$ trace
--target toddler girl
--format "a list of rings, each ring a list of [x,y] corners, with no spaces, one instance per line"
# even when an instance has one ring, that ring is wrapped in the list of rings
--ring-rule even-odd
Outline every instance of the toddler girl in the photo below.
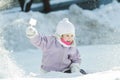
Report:
[[[46,72],[55,71],[64,72],[68,73],[66,72],[72,72],[70,73],[76,72],[80,72],[80,61],[81,61],[79,52],[77,48],[76,49],[75,36],[75,30],[74,25],[67,19],[69,18],[64,18],[64,19],[60,21],[57,25],[56,31],[54,36],[43,36],[39,33],[38,32],[35,28],[32,28],[28,27],[26,31],[26,34],[28,38],[29,38],[33,45],[37,47],[38,48],[42,49],[43,53],[42,60],[41,71],[45,73]]]

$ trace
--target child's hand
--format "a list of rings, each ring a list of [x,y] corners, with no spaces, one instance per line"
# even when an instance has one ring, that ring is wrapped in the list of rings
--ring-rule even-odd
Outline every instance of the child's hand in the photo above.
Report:
[[[38,31],[33,27],[28,27],[26,30],[26,36],[29,38],[34,38],[37,34],[38,36]]]
[[[79,63],[72,63],[70,67],[71,67],[71,72],[73,73],[77,73],[75,72],[80,73],[80,67]]]

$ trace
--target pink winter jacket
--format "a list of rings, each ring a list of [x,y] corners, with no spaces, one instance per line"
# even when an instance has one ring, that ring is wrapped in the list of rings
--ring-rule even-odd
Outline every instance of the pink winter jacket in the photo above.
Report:
[[[42,62],[41,68],[45,70],[46,71],[59,71],[61,72],[68,68],[69,68],[72,63],[80,63],[81,59],[80,58],[79,52],[76,47],[65,47],[61,44],[60,43],[55,36],[41,36],[40,34],[31,39],[31,41],[33,44],[34,45],[38,48],[39,48],[43,51]]]

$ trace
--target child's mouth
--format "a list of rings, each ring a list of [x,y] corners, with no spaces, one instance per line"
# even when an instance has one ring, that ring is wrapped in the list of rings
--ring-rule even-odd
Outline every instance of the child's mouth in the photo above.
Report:
[[[66,42],[70,42],[72,41],[68,41]]]

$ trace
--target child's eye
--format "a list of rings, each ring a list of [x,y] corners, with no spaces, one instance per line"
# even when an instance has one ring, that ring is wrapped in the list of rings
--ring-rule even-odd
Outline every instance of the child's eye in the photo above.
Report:
[[[69,37],[69,35],[65,35],[68,37]]]
[[[73,37],[73,35],[70,36]]]

